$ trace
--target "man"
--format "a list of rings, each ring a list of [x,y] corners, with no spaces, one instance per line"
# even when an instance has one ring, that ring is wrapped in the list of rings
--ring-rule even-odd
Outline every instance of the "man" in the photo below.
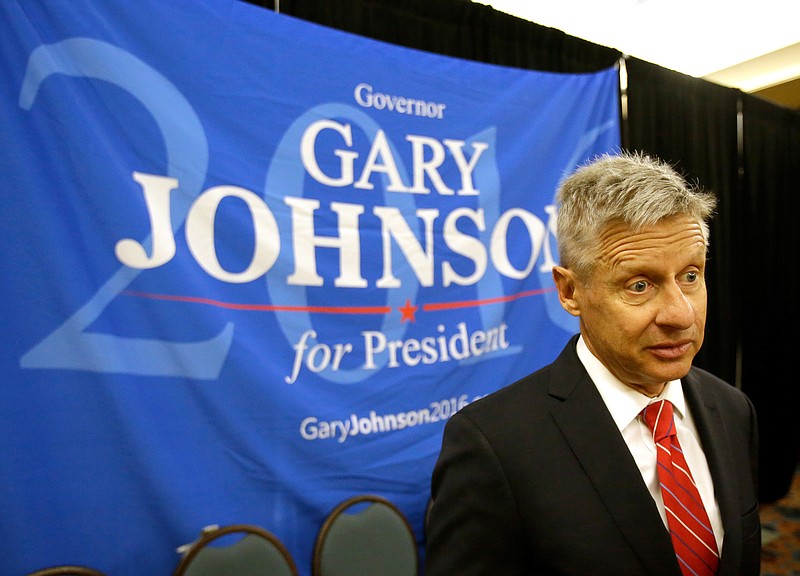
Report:
[[[639,576],[678,576],[696,573],[742,576],[759,574],[760,528],[757,506],[757,435],[752,403],[737,389],[691,364],[703,341],[706,312],[705,262],[708,243],[708,222],[716,203],[715,197],[691,189],[667,164],[640,155],[603,156],[566,179],[559,190],[558,236],[560,264],[552,272],[563,309],[579,318],[580,331],[552,364],[460,410],[446,424],[441,452],[432,477],[432,503],[427,530],[426,576],[512,575]],[[699,492],[705,536],[675,524],[681,513],[670,498],[677,490],[663,483],[658,468],[666,468],[657,450],[669,457],[681,452],[690,471]],[[660,416],[665,405],[672,410],[680,448],[659,447],[642,411]],[[702,569],[692,568],[693,556],[704,556]]]

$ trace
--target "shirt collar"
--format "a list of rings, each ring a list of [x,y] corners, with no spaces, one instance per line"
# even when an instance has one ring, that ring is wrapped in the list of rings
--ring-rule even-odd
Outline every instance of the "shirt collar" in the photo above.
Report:
[[[650,398],[626,385],[616,378],[588,348],[581,334],[577,343],[577,354],[605,403],[618,428],[622,430],[630,424],[648,404],[664,399],[668,400],[673,404],[675,413],[682,419],[685,414],[685,401],[680,380],[673,380],[668,382],[658,397]]]

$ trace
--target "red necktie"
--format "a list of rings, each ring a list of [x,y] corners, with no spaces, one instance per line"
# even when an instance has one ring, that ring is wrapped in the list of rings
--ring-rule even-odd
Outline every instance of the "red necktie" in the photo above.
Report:
[[[716,574],[719,561],[717,546],[712,528],[678,441],[673,416],[673,405],[668,401],[661,400],[646,407],[642,413],[646,423],[653,432],[653,436],[656,446],[658,475],[674,549],[684,576],[710,576]]]

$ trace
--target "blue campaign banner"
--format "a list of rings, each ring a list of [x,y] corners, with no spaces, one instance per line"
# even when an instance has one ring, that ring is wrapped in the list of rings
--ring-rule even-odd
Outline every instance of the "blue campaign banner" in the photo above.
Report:
[[[233,0],[114,1],[102,0],[7,0],[0,4],[4,26],[0,39],[0,170],[2,186],[2,324],[0,418],[0,574],[16,575],[54,563],[88,564],[116,575],[165,574],[178,565],[177,547],[194,539],[204,525],[250,523],[269,529],[285,543],[303,575],[309,574],[315,537],[328,512],[341,501],[361,492],[382,495],[401,507],[424,545],[423,518],[443,425],[455,411],[552,360],[578,325],[559,305],[549,270],[556,260],[554,192],[562,176],[589,157],[619,148],[617,71],[562,75],[507,68],[434,55],[335,31]]]

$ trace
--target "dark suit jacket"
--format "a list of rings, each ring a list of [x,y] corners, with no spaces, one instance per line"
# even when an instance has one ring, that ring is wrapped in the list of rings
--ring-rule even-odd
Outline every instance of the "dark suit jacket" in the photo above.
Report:
[[[576,335],[554,363],[462,409],[449,420],[445,428],[442,449],[432,477],[432,505],[427,529],[426,576],[467,576],[472,575],[681,576],[668,533],[627,446],[576,353]],[[682,381],[685,396],[694,418],[712,475],[725,532],[719,575],[746,576],[760,574],[760,527],[757,504],[757,430],[753,406],[742,392],[704,371],[694,367]]]

